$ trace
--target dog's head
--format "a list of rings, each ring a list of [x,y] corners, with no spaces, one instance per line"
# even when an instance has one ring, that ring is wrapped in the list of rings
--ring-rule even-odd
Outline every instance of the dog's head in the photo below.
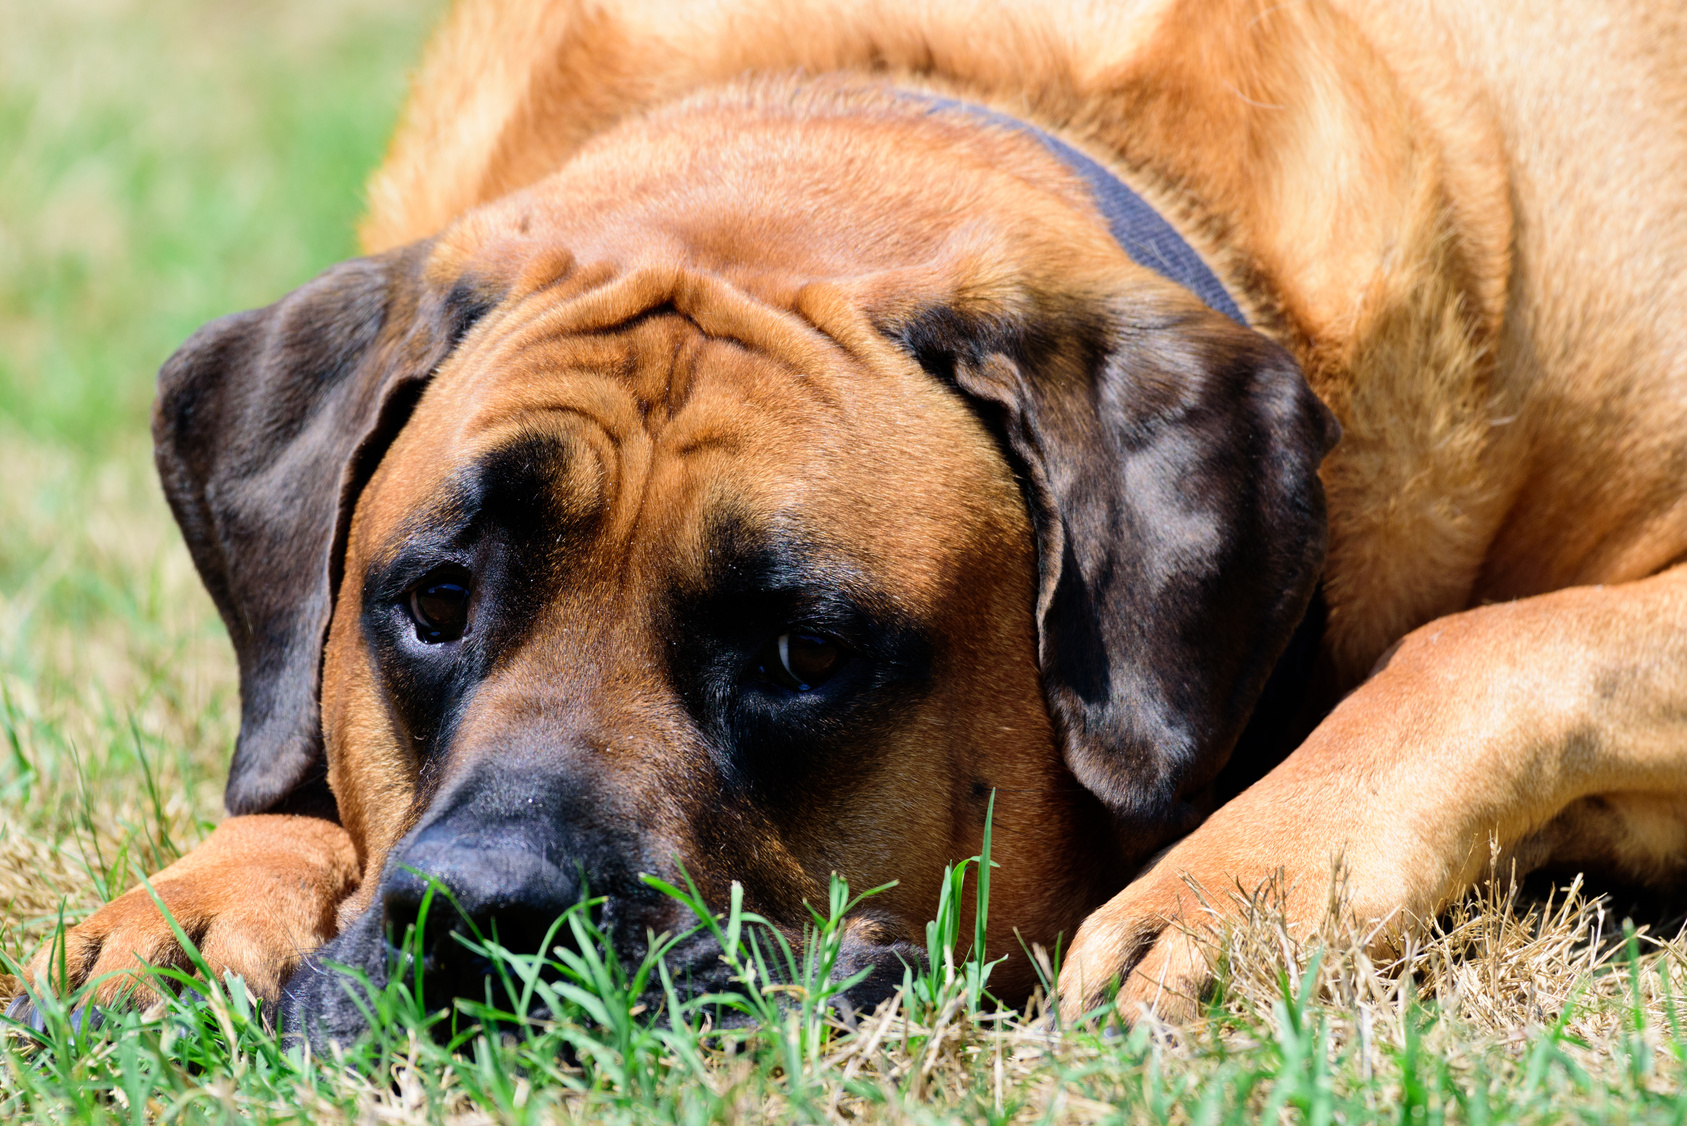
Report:
[[[165,488],[239,655],[244,719],[226,796],[231,813],[294,809],[338,815],[360,849],[366,877],[329,955],[381,972],[386,930],[413,921],[425,870],[450,884],[466,914],[495,917],[506,940],[542,927],[589,888],[623,947],[689,922],[637,877],[686,869],[717,902],[739,881],[748,906],[797,931],[834,870],[858,889],[896,880],[848,929],[850,966],[882,966],[868,992],[899,976],[949,862],[975,853],[995,794],[991,943],[999,952],[1064,932],[1190,819],[1189,803],[1221,767],[1310,595],[1325,547],[1318,465],[1334,427],[1288,355],[1123,256],[1078,181],[1035,142],[999,128],[871,95],[773,98],[751,93],[698,100],[606,135],[550,179],[468,216],[431,242],[338,266],[273,306],[208,325],[164,369],[154,431]],[[295,992],[332,1031],[357,1024],[337,988],[320,982]]]

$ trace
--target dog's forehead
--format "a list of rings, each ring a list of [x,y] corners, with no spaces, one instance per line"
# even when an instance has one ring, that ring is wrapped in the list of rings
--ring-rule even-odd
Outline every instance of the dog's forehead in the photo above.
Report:
[[[912,363],[865,359],[822,339],[773,341],[768,348],[710,331],[664,303],[603,330],[577,331],[577,321],[557,314],[568,298],[528,299],[493,315],[443,367],[392,448],[359,506],[356,537],[374,554],[390,552],[464,491],[465,482],[516,490],[547,490],[555,508],[594,525],[597,554],[657,554],[668,570],[707,570],[724,522],[761,538],[839,547],[915,604],[935,600],[960,559],[1024,534],[1025,517],[1015,484],[993,441],[958,397]],[[514,450],[527,468],[518,480],[506,472]]]

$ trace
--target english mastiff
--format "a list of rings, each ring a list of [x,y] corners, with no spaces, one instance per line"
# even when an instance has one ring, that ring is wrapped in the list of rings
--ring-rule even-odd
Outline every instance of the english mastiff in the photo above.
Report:
[[[844,969],[871,971],[856,999],[884,997],[917,949],[945,863],[975,854],[994,794],[990,949],[1012,955],[991,982],[1010,1001],[1034,983],[1019,942],[1069,946],[1060,982],[1066,1013],[1109,998],[1186,1013],[1208,973],[1200,942],[1240,894],[1279,879],[1296,926],[1319,921],[1339,861],[1355,919],[1400,928],[1431,914],[1489,869],[1576,865],[1656,884],[1678,879],[1687,850],[1687,17],[1680,4],[1435,0],[1150,0],[1104,4],[839,0],[460,0],[428,53],[361,230],[368,256],[336,266],[268,308],[222,318],[196,333],[163,367],[154,425],[162,484],[236,649],[243,715],[220,827],[152,883],[214,968],[235,970],[313,1036],[350,1037],[362,1023],[330,961],[385,975],[389,937],[415,921],[426,872],[452,888],[463,915],[519,947],[588,891],[623,954],[695,921],[638,877],[688,871],[714,904],[740,882],[747,907],[796,932],[836,871],[858,889],[896,880],[848,922]],[[68,932],[68,983],[183,957],[147,892],[132,889]],[[481,971],[444,927],[430,932],[426,971],[443,991],[481,995]],[[718,951],[693,941],[675,972],[718,984]]]

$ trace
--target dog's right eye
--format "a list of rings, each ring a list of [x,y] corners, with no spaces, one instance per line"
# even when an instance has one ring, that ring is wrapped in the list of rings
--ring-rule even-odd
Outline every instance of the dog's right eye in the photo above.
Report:
[[[844,662],[844,652],[839,643],[830,637],[801,631],[790,631],[779,636],[762,654],[756,669],[757,678],[800,693],[806,693],[828,681]]]
[[[426,643],[437,644],[457,640],[467,631],[470,597],[469,581],[467,574],[435,572],[423,580],[410,594],[409,608],[417,629],[418,639]]]

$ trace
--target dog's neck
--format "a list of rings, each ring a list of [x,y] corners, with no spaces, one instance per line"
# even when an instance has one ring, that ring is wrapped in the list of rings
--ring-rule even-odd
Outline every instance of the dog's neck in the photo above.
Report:
[[[1246,327],[1249,322],[1217,275],[1172,223],[1121,178],[1092,157],[1053,134],[1033,124],[980,105],[954,99],[910,95],[930,104],[932,112],[963,113],[989,125],[1022,131],[1036,138],[1058,159],[1085,182],[1114,239],[1132,260],[1190,291],[1206,305]]]

